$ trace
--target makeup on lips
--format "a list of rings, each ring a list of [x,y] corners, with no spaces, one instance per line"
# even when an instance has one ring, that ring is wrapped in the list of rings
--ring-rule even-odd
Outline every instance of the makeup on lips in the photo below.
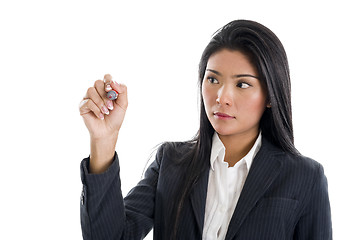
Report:
[[[225,113],[218,112],[214,112],[213,114],[216,118],[224,120],[229,120],[234,119],[236,118]]]

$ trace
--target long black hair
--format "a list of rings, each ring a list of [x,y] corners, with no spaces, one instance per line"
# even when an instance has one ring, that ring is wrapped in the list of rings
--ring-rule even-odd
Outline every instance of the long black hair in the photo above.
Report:
[[[199,77],[200,105],[200,126],[197,134],[190,142],[194,143],[191,160],[187,164],[188,170],[183,185],[178,192],[178,201],[174,203],[173,214],[174,218],[172,230],[172,239],[176,239],[179,222],[185,200],[188,196],[192,187],[197,181],[202,172],[208,169],[212,142],[212,138],[214,130],[206,114],[202,94],[202,85],[208,60],[211,55],[223,49],[235,50],[239,51],[248,56],[256,68],[261,81],[265,84],[268,96],[268,101],[271,105],[271,108],[266,108],[260,120],[260,127],[263,137],[284,151],[295,155],[299,154],[294,145],[294,140],[292,120],[291,99],[291,91],[289,69],[286,53],[281,42],[275,34],[266,27],[256,22],[247,20],[236,20],[227,24],[216,32],[204,51],[199,64]]]

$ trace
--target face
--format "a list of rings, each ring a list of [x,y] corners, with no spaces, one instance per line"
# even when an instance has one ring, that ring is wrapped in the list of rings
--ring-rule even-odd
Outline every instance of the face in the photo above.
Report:
[[[252,65],[247,56],[238,51],[233,50],[223,49],[211,55],[208,61],[202,85],[202,95],[207,116],[215,131],[221,136],[231,136],[254,135],[258,134],[259,128],[259,122],[266,107],[267,91],[265,87],[258,79],[258,74],[255,67]]]

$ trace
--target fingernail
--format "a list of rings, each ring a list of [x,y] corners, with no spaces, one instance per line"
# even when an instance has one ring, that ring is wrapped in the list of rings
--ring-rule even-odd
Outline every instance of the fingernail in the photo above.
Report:
[[[108,91],[112,90],[112,86],[111,88],[110,84],[107,84],[105,88],[106,91]]]
[[[107,107],[106,106],[102,106],[102,108],[101,108],[103,113],[107,115],[109,114],[109,111]]]
[[[108,109],[113,110],[113,105],[112,101],[107,101],[107,105]]]
[[[99,115],[99,118],[102,120],[104,120],[104,116],[101,112]]]

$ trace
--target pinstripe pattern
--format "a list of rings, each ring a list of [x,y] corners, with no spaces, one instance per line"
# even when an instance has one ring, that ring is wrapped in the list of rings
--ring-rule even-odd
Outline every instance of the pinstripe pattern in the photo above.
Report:
[[[286,154],[263,138],[261,148],[253,162],[229,226],[226,239],[260,240],[269,239],[313,239],[317,240],[332,239],[331,217],[326,178],[321,165],[314,160],[301,156],[297,157]],[[134,188],[128,194],[123,200],[119,175],[119,162],[116,154],[113,163],[105,173],[96,175],[88,173],[89,158],[84,159],[81,164],[81,176],[83,184],[83,191],[81,205],[81,219],[83,238],[87,240],[111,239],[142,239],[154,227],[154,240],[168,239],[169,211],[173,197],[179,185],[183,180],[186,173],[181,164],[175,164],[174,160],[179,159],[182,153],[188,152],[190,146],[185,143],[171,144],[167,143],[160,146],[155,160],[146,171],[144,179]],[[180,239],[201,239],[203,225],[209,170],[201,175],[185,204],[183,215],[180,225]]]

